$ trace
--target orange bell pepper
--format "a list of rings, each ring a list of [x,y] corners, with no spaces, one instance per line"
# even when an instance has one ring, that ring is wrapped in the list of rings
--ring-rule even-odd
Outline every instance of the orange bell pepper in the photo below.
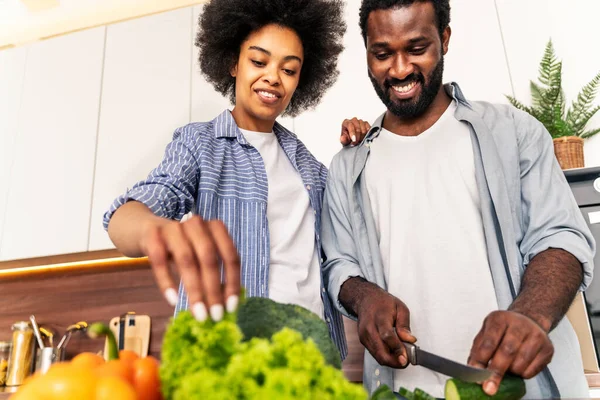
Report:
[[[73,358],[71,362],[60,363],[53,365],[45,375],[36,374],[26,380],[16,393],[11,396],[9,400],[78,400],[82,399],[97,400],[162,400],[158,369],[159,365],[158,360],[151,356],[140,358],[133,352],[124,350],[118,352],[115,337],[107,326],[101,323],[89,325],[88,334],[92,337],[106,336],[108,340],[108,361],[104,361],[102,357],[92,353],[82,353]]]

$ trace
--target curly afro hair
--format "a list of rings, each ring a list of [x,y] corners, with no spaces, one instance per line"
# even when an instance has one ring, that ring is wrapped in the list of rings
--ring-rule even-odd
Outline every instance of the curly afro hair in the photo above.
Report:
[[[301,40],[304,48],[304,58],[298,85],[285,114],[294,116],[317,105],[327,89],[331,87],[336,80],[339,73],[337,69],[337,60],[343,49],[342,42],[346,27],[343,17],[343,0],[213,0],[206,4],[199,20],[199,31],[194,44],[199,47],[199,62],[202,73],[215,89],[235,103],[235,78],[230,75],[230,70],[238,61],[241,45],[250,34],[269,24],[275,24],[294,30]]]
[[[359,23],[364,41],[366,44],[367,32],[367,26],[368,18],[371,12],[381,9],[385,10],[395,8],[407,7],[417,2],[430,2],[433,4],[436,16],[436,21],[439,34],[441,38],[444,31],[450,22],[450,7],[449,0],[363,0],[361,6],[359,14]]]

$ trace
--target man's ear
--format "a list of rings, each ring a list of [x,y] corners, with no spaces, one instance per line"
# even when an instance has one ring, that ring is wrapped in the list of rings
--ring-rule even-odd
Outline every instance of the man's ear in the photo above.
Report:
[[[451,29],[449,26],[445,28],[445,29],[442,36],[442,45],[443,53],[445,56],[448,51],[449,44],[451,33]]]
[[[231,66],[230,73],[230,74],[232,77],[236,77],[237,75],[237,62],[232,68]]]

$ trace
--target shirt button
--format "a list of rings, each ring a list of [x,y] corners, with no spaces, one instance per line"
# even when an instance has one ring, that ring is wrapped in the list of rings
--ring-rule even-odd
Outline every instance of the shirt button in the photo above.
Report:
[[[324,262],[324,258],[321,258],[320,261],[322,264]]]
[[[381,383],[379,380],[376,382],[376,386],[379,387],[380,387]]]
[[[326,318],[326,321],[328,324],[331,323],[330,319],[328,318]]]
[[[322,288],[322,293],[326,293],[326,289],[324,288]]]
[[[310,185],[306,185],[306,189],[309,190],[311,189],[311,186]]]
[[[375,375],[378,376],[380,375],[380,370],[378,369],[375,370]]]

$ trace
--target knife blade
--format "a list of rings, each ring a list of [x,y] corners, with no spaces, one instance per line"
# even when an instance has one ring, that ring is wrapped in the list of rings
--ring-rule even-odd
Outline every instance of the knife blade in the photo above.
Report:
[[[463,381],[480,383],[491,377],[492,372],[486,369],[482,369],[469,366],[462,364],[428,352],[421,349],[414,344],[403,342],[406,347],[408,356],[408,360],[410,364],[422,366],[429,369],[451,377],[457,378]]]

